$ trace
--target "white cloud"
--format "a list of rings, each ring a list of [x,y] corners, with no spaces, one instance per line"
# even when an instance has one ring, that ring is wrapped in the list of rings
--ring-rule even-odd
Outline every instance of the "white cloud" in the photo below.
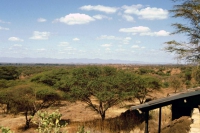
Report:
[[[17,47],[22,47],[22,45],[20,44],[15,44],[12,46]]]
[[[37,21],[40,22],[46,22],[47,20],[43,18],[38,18]]]
[[[129,43],[132,38],[131,37],[127,37],[123,39],[123,44],[129,44]]]
[[[44,48],[40,48],[42,49],[35,49],[39,52],[42,52],[47,50]]]
[[[129,14],[134,14],[138,16],[139,16],[140,19],[154,20],[159,19],[166,19],[168,16],[168,11],[164,9],[160,8],[153,7],[153,8],[150,7],[142,8],[143,6],[139,4],[140,5],[124,6],[121,8],[124,9],[124,13]]]
[[[137,26],[139,27],[126,28],[122,28],[118,31],[121,32],[134,33],[138,33],[149,32],[150,30],[150,28],[142,26]]]
[[[152,8],[148,7],[144,9],[141,9],[138,15],[139,15],[141,19],[155,20],[156,19],[166,19],[168,16],[168,11],[161,8]]]
[[[44,32],[34,31],[33,34],[33,36],[28,39],[41,40],[47,40],[49,38],[50,34],[50,32]]]
[[[111,44],[103,44],[100,46],[105,47],[111,47]]]
[[[129,37],[126,37],[125,40],[131,40],[133,38]]]
[[[141,36],[167,36],[171,33],[164,30],[161,30],[157,32],[152,32],[140,33]]]
[[[98,14],[99,15],[95,15],[92,17],[99,20],[106,19],[111,20],[112,18],[107,16]]]
[[[138,26],[138,27],[127,28],[123,28],[119,29],[119,32],[132,33],[132,35],[136,35],[139,34],[141,36],[168,36],[170,33],[164,30],[161,30],[157,32],[152,32],[150,28],[142,26]]]
[[[140,36],[154,36],[156,35],[152,32],[143,32],[145,33],[140,33]]]
[[[53,22],[53,23],[58,22],[64,23],[68,25],[82,24],[86,24],[91,22],[94,21],[95,21],[95,19],[89,16],[89,15],[77,13],[73,13],[75,14],[71,14],[64,16],[66,17],[62,17],[58,19],[55,19]]]
[[[95,6],[87,5],[85,6],[80,7],[81,10],[85,10],[89,11],[93,10],[107,13],[114,13],[119,9],[115,7],[111,7],[100,5]]]
[[[11,37],[7,39],[10,41],[20,41],[20,42],[24,41],[24,40],[17,37]]]
[[[70,44],[67,42],[60,42],[58,46],[68,46]]]
[[[100,37],[97,37],[97,39],[102,39],[115,40],[120,40],[122,39],[118,37],[105,35],[101,35]]]
[[[77,38],[73,38],[73,41],[79,41],[81,39]]]
[[[125,37],[125,38],[113,36],[103,35],[99,36],[101,37],[97,37],[97,39],[108,40],[118,40],[122,42],[124,44],[129,44],[129,43],[132,38],[130,37]]]
[[[136,4],[138,5],[126,6],[127,5],[122,6],[122,9],[124,9],[124,13],[131,14],[138,14],[139,12],[138,8],[139,9],[143,7],[141,4]]]
[[[9,28],[5,28],[0,26],[0,30],[9,30]]]
[[[121,16],[125,19],[125,20],[130,22],[134,22],[134,18],[132,16],[125,14]]]
[[[133,45],[132,48],[140,48],[139,45]]]
[[[170,32],[168,32],[164,30],[161,30],[157,32],[155,32],[153,33],[157,36],[169,36]]]

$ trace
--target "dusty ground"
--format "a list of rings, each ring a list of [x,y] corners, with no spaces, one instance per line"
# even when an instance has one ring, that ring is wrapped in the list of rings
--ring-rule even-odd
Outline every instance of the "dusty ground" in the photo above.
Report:
[[[72,122],[81,122],[90,121],[96,119],[100,119],[100,116],[93,111],[89,108],[87,108],[85,103],[80,102],[72,103],[67,102],[63,102],[62,105],[63,106],[56,107],[52,107],[51,110],[59,110],[62,115],[62,119],[69,120]],[[8,127],[16,133],[21,133],[20,127],[22,128],[25,123],[25,117],[21,115],[12,115],[0,114],[0,126],[3,126]],[[121,113],[126,111],[127,109],[127,108],[120,106],[116,106],[109,109],[106,113],[106,118],[113,118],[120,115]],[[149,97],[159,98],[164,97],[166,97],[168,93],[172,93],[174,91],[170,89],[164,89],[166,90],[162,90],[159,92],[155,92],[149,95]],[[34,129],[30,129],[26,131],[22,131],[25,133],[34,133],[35,130]],[[69,132],[71,128],[75,125],[68,125],[67,128]],[[167,115],[169,115],[169,112],[165,114],[166,121],[168,119],[169,119]],[[127,102],[126,104],[129,105],[134,103]],[[133,104],[138,104],[138,102],[137,102]],[[76,129],[78,128],[76,127],[75,127]]]

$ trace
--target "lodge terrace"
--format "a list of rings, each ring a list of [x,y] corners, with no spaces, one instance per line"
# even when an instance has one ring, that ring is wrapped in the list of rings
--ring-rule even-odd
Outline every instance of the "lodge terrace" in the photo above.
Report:
[[[148,133],[148,127],[149,111],[154,109],[159,108],[159,114],[158,129],[158,133],[162,132],[161,131],[161,120],[162,108],[163,106],[172,105],[171,112],[172,110],[172,120],[174,120],[179,118],[182,116],[190,116],[191,118],[191,114],[194,108],[199,108],[200,102],[200,87],[196,88],[190,89],[186,89],[188,90],[183,92],[167,95],[169,96],[162,98],[155,100],[150,101],[143,104],[138,105],[134,106],[131,107],[130,110],[134,110],[138,109],[145,113],[145,133]]]

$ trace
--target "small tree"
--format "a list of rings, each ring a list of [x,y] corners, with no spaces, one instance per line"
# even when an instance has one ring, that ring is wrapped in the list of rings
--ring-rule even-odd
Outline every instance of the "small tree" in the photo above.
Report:
[[[56,91],[51,88],[44,86],[38,86],[40,85],[35,86],[32,84],[29,84],[25,85],[19,85],[12,88],[6,89],[1,91],[1,93],[0,98],[2,103],[7,105],[7,108],[10,113],[15,113],[24,112],[25,118],[26,120],[25,129],[29,128],[30,124],[31,121],[36,112],[42,109],[50,107],[52,105],[60,99],[61,97]]]
[[[179,88],[180,90],[182,86],[182,82],[180,78],[176,76],[172,76],[171,78],[170,76],[170,82],[169,80],[170,85],[174,90],[175,94]]]
[[[161,86],[161,84],[158,79],[154,78],[155,77],[145,76],[137,76],[139,77],[135,78],[135,98],[137,98],[139,100],[140,104],[144,103],[145,99],[148,94],[149,93],[153,91],[154,90],[159,90]]]

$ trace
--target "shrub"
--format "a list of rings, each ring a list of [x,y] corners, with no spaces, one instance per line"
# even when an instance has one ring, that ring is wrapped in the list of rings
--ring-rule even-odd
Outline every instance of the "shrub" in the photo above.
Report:
[[[44,111],[45,112],[39,111],[38,111],[36,115],[35,121],[32,122],[34,123],[39,126],[38,127],[37,131],[40,133],[62,133],[61,130],[62,127],[66,126],[66,124],[62,125],[60,123],[61,118],[62,114],[57,111],[51,113]]]
[[[15,133],[8,128],[8,127],[0,127],[1,131],[1,133]]]

